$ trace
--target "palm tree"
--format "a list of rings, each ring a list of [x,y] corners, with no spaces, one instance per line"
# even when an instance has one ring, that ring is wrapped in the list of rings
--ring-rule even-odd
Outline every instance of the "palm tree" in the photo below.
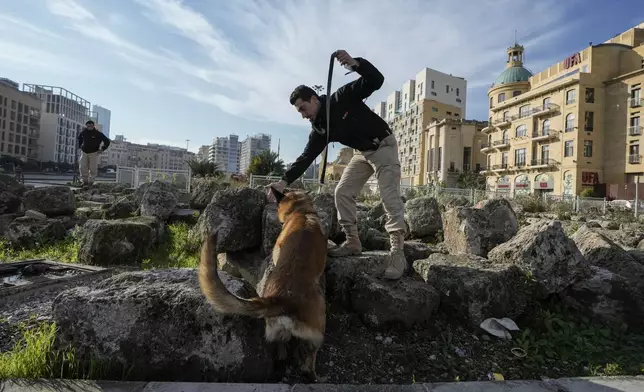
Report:
[[[192,159],[187,162],[191,170],[193,176],[198,177],[217,177],[223,175],[224,173],[223,169],[220,164],[208,161],[201,161],[196,159]]]
[[[279,158],[278,154],[269,150],[263,150],[253,157],[247,170],[246,174],[260,175],[281,176],[284,174],[285,170],[284,162]]]

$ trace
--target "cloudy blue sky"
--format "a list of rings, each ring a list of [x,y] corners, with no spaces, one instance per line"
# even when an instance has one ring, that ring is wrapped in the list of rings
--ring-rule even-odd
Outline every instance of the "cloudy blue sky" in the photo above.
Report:
[[[61,86],[112,111],[112,134],[123,134],[130,140],[184,146],[187,138],[193,151],[214,137],[236,133],[241,137],[259,132],[272,133],[274,150],[281,138],[281,156],[288,162],[293,161],[306,143],[308,126],[288,103],[289,92],[298,84],[325,84],[329,54],[338,48],[368,59],[386,76],[385,86],[366,102],[372,106],[426,66],[468,79],[468,118],[486,119],[486,88],[504,68],[505,49],[513,43],[514,29],[526,50],[527,67],[536,72],[589,44],[601,42],[643,21],[644,11],[640,0],[273,0],[0,0],[0,75],[21,82]],[[333,86],[353,80],[338,68]]]

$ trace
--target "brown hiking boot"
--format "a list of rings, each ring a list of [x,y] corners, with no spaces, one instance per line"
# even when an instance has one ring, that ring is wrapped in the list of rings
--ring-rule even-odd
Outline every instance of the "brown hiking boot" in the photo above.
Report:
[[[396,280],[401,278],[404,274],[407,268],[407,261],[405,257],[403,249],[404,245],[404,236],[402,232],[394,232],[390,234],[390,241],[391,245],[390,250],[390,257],[387,269],[385,271],[383,277],[389,280]]]
[[[347,227],[343,229],[346,235],[346,240],[340,246],[328,250],[327,255],[331,257],[340,257],[360,255],[362,251],[361,243],[358,235],[358,231],[356,225],[351,227]]]

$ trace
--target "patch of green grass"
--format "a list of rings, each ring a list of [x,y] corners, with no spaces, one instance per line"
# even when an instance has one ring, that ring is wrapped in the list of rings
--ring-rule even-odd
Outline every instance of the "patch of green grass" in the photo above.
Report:
[[[193,268],[198,265],[200,248],[202,244],[199,238],[191,234],[191,226],[185,223],[179,222],[167,226],[166,234],[158,248],[154,250],[150,256],[143,261],[143,268],[147,269],[154,268]]]
[[[11,350],[0,354],[0,379],[21,378],[25,379],[46,378],[99,379],[109,371],[110,364],[101,362],[91,359],[86,365],[82,365],[76,358],[75,351],[71,348],[60,350],[55,349],[56,334],[58,330],[55,323],[45,322],[37,322],[33,319],[19,324],[21,339],[17,341]]]
[[[79,244],[75,236],[67,236],[64,240],[52,243],[48,243],[33,249],[13,249],[6,239],[0,239],[0,262],[6,262],[15,260],[30,259],[45,258],[57,261],[76,264]]]
[[[644,345],[644,334],[617,328],[613,328],[593,323],[589,319],[573,315],[559,306],[553,306],[549,309],[540,309],[530,323],[531,327],[524,328],[516,340],[519,348],[525,350],[526,356],[522,359],[524,366],[535,369],[555,366],[561,368],[568,368],[570,372],[579,375],[599,376],[634,375],[641,374],[644,369],[644,353],[641,349]]]

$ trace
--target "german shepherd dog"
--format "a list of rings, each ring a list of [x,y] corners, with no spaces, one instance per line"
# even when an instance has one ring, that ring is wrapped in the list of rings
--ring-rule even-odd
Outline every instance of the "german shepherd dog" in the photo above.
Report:
[[[278,348],[278,360],[284,360],[286,356],[286,344],[294,337],[302,339],[306,353],[299,368],[310,383],[318,381],[315,366],[317,353],[323,342],[326,323],[326,307],[324,295],[319,288],[319,281],[325,269],[327,250],[327,240],[311,198],[306,192],[289,192],[284,194],[271,187],[271,191],[278,202],[278,217],[283,226],[272,253],[274,268],[267,278],[264,290],[261,296],[248,299],[240,298],[228,291],[220,279],[217,269],[216,250],[217,233],[210,236],[202,246],[199,276],[201,291],[217,312],[249,316],[265,319],[265,338],[267,342],[276,343]]]

